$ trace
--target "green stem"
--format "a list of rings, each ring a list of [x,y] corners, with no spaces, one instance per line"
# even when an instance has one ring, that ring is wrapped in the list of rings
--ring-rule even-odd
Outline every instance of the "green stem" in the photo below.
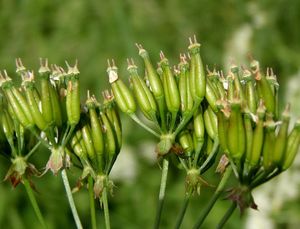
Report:
[[[171,115],[171,122],[169,127],[169,131],[172,132],[174,128],[176,121],[177,116],[177,112],[172,112]]]
[[[223,217],[216,228],[217,229],[222,229],[228,220],[229,219],[236,208],[237,206],[236,202],[233,202]]]
[[[268,175],[270,174],[267,174],[259,179],[254,181],[252,184],[251,182],[250,189],[253,189],[264,183],[265,183],[270,180],[277,176],[278,175],[282,172],[281,170],[277,170],[274,172],[269,176]]]
[[[219,140],[217,137],[214,142],[214,144],[212,150],[209,155],[207,159],[204,162],[199,169],[200,171],[201,173],[204,168],[205,170],[205,168],[210,162],[217,152],[217,151],[219,144]]]
[[[36,199],[33,192],[29,182],[25,177],[23,180],[24,185],[30,201],[36,215],[39,221],[43,228],[47,228],[46,224],[39,207]]]
[[[74,130],[76,126],[77,125],[72,125],[70,129],[67,128],[68,134],[66,135],[64,135],[64,137],[62,141],[62,144],[61,144],[63,147],[67,144],[71,137]]]
[[[189,204],[189,201],[191,196],[191,192],[188,192],[185,196],[184,202],[179,214],[179,215],[176,222],[175,229],[179,229],[183,221],[187,208]]]
[[[159,228],[162,212],[165,195],[166,185],[167,181],[168,169],[169,163],[168,159],[163,158],[163,165],[161,179],[159,194],[159,196],[157,210],[155,221],[154,228],[157,229]]]
[[[195,101],[194,105],[190,113],[185,116],[181,121],[174,132],[173,135],[176,137],[178,134],[185,126],[189,121],[194,114],[196,110],[199,106],[201,101],[199,102],[200,101]]]
[[[199,217],[196,223],[193,228],[193,229],[197,229],[201,227],[204,221],[209,213],[220,196],[223,192],[226,184],[228,180],[230,177],[232,171],[232,167],[227,167],[227,168],[216,190],[209,202],[207,206],[204,208]]]
[[[67,174],[65,169],[62,169],[61,174],[64,185],[68,200],[69,204],[70,207],[73,215],[73,217],[75,221],[77,229],[82,229],[82,225],[76,208],[75,203],[73,198],[72,193],[68,179]]]
[[[196,150],[195,148],[195,152],[196,151],[194,159],[193,164],[196,169],[197,165],[201,151],[202,148],[204,144],[204,140],[200,143],[199,141],[198,144],[199,144]]]
[[[51,148],[50,144],[42,138],[41,138],[39,134],[35,128],[31,128],[29,129],[38,140],[41,141],[44,146],[49,149],[50,148]]]
[[[26,159],[24,160],[28,160],[31,155],[37,150],[41,143],[41,141],[39,141],[30,151],[24,158]]]
[[[162,98],[158,99],[156,99],[156,100],[158,104],[159,111],[161,119],[162,132],[165,133],[167,128],[166,127],[165,113],[164,108],[164,99]]]
[[[107,190],[107,186],[105,186],[103,190],[102,197],[104,210],[104,214],[106,229],[110,229],[110,223],[109,208],[108,203]]]
[[[10,146],[12,153],[12,154],[14,157],[15,159],[18,155],[19,157],[18,152],[14,145],[13,140],[12,138],[7,138],[7,140]]]
[[[155,136],[159,138],[160,138],[160,134],[159,134],[149,127],[142,122],[136,115],[137,114],[131,114],[130,117],[138,124],[143,128]]]
[[[93,179],[90,175],[88,178],[89,200],[90,200],[90,207],[91,221],[92,229],[97,229],[96,217],[95,206],[94,196],[93,185]]]

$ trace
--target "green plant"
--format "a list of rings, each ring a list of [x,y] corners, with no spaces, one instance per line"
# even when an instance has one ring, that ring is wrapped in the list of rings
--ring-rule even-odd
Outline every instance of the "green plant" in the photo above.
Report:
[[[70,206],[77,228],[83,228],[73,199],[72,192],[68,179],[67,171],[71,166],[78,167],[82,173],[73,192],[78,191],[86,185],[88,189],[92,228],[97,228],[94,197],[98,199],[103,207],[106,228],[110,228],[110,219],[108,200],[114,186],[109,176],[122,146],[122,129],[118,109],[125,113],[144,129],[158,138],[155,150],[158,160],[162,165],[161,179],[154,228],[160,227],[166,192],[169,167],[170,163],[186,173],[184,203],[177,217],[175,228],[180,228],[192,195],[200,194],[201,186],[214,186],[203,178],[205,171],[212,170],[214,165],[219,161],[217,172],[222,175],[211,199],[203,209],[193,228],[199,228],[221,195],[227,194],[226,198],[233,203],[217,226],[221,229],[238,205],[242,213],[248,207],[257,208],[252,195],[252,190],[288,169],[292,163],[299,147],[300,141],[299,121],[289,134],[289,104],[280,118],[278,108],[278,85],[275,75],[270,68],[264,76],[257,60],[251,60],[249,69],[232,64],[228,76],[224,77],[223,72],[214,69],[206,74],[200,54],[200,46],[195,37],[189,41],[188,54],[180,54],[180,63],[172,69],[169,61],[161,51],[158,70],[155,70],[146,50],[141,45],[137,45],[145,66],[145,80],[141,77],[133,59],[128,60],[128,70],[131,89],[123,81],[113,60],[108,62],[107,71],[112,92],[103,91],[103,102],[99,103],[94,95],[87,91],[87,99],[85,103],[80,103],[80,94],[79,71],[76,63],[72,67],[67,63],[67,70],[54,64],[49,68],[47,60],[41,61],[37,80],[32,70],[28,71],[23,65],[20,59],[17,59],[17,73],[22,79],[21,86],[9,77],[5,70],[0,79],[1,93],[1,149],[11,160],[12,164],[5,179],[10,179],[15,187],[20,182],[24,184],[35,212],[42,226],[47,227],[32,191],[31,175],[41,175],[29,161],[31,155],[43,144],[49,150],[50,156],[43,174],[50,170],[55,174],[61,174]],[[237,181],[231,189],[226,189],[232,170]],[[140,118],[141,112],[145,119]]]

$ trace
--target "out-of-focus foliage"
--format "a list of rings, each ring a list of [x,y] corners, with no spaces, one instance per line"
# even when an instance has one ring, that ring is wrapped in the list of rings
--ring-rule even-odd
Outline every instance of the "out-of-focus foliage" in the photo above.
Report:
[[[106,72],[106,58],[114,58],[125,76],[126,57],[132,57],[139,62],[135,42],[141,43],[150,52],[151,58],[158,61],[158,52],[162,49],[171,61],[177,58],[176,54],[186,49],[188,38],[195,33],[202,45],[202,56],[205,64],[221,66],[232,60],[243,63],[250,51],[263,65],[273,67],[281,84],[285,83],[290,75],[295,75],[300,69],[300,1],[296,0],[283,1],[279,0],[250,1],[234,0],[215,1],[205,0],[189,0],[185,1],[173,0],[150,0],[146,1],[130,0],[110,0],[106,1],[92,0],[81,1],[37,0],[0,0],[0,69],[7,69],[9,73],[14,70],[14,58],[21,57],[28,68],[37,68],[39,57],[48,57],[50,62],[62,64],[67,58],[70,62],[78,57],[81,76],[82,90],[88,88],[97,95],[108,86]],[[111,200],[111,215],[113,228],[152,228],[160,179],[159,166],[150,163],[142,157],[138,147],[132,147],[132,153],[136,154],[137,176],[129,182],[119,181],[114,196]],[[35,179],[38,199],[50,228],[75,228],[63,191],[61,179],[48,174],[42,179]],[[7,183],[0,183],[0,228],[40,228],[22,187],[12,190]],[[174,170],[170,176],[162,228],[170,228],[174,225],[177,212],[182,202],[184,190],[184,177]],[[184,221],[184,228],[191,228],[203,205],[203,200],[207,200],[212,193],[211,188],[202,187],[201,197],[194,198]],[[130,121],[126,120],[124,142],[133,146],[140,144],[141,136],[150,139],[144,132]],[[89,226],[89,214],[86,190],[74,195],[85,226]],[[205,228],[211,228],[224,212],[228,205],[227,201],[220,201],[206,222]],[[240,228],[243,221],[236,212],[228,224],[228,228]],[[4,157],[0,157],[0,177],[4,177],[8,162]],[[45,163],[48,156],[42,150],[32,159],[41,163],[41,158]],[[293,213],[284,216],[285,219],[299,212],[299,206],[287,209]],[[76,169],[72,171],[73,186],[78,175]],[[216,183],[219,179],[212,172],[209,177]],[[244,59],[234,59],[236,53],[240,54]],[[102,218],[98,217],[99,224],[103,226]],[[284,86],[280,89],[283,96]],[[133,126],[137,130],[131,132]],[[46,164],[38,164],[41,168]]]

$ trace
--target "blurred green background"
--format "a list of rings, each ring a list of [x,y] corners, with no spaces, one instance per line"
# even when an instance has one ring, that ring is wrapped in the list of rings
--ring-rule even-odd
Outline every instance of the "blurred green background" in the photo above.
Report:
[[[30,69],[38,70],[38,57],[48,57],[50,62],[62,65],[66,59],[72,64],[78,58],[81,74],[82,92],[89,89],[98,96],[108,87],[106,71],[106,58],[114,58],[122,76],[126,78],[126,58],[131,57],[142,67],[135,44],[140,42],[150,53],[152,60],[158,61],[158,51],[162,50],[174,65],[178,60],[179,53],[187,51],[188,38],[195,33],[202,46],[202,56],[205,64],[225,69],[233,61],[240,65],[247,65],[247,55],[250,53],[261,62],[263,67],[272,66],[281,84],[281,101],[293,100],[294,107],[293,112],[300,115],[298,84],[300,86],[300,1],[296,0],[285,1],[281,0],[248,1],[230,0],[222,1],[200,0],[149,0],[145,1],[131,0],[87,0],[83,1],[37,0],[0,0],[0,69],[6,69],[12,77],[15,70],[14,61],[16,57],[21,57],[25,65]],[[118,161],[118,165],[113,174],[116,186],[114,195],[110,200],[112,228],[152,228],[160,179],[160,171],[153,152],[155,145],[154,139],[139,128],[132,121],[124,118],[124,148]],[[288,184],[278,180],[273,185],[279,183],[285,188],[274,187],[258,190],[260,214],[265,216],[266,224],[260,217],[246,214],[242,217],[236,211],[226,228],[263,228],[256,225],[263,225],[264,229],[271,228],[296,228],[300,223],[298,218],[300,209],[299,179],[295,174],[299,173],[299,164],[291,170]],[[48,173],[41,179],[33,179],[37,189],[37,196],[49,228],[76,228],[67,203],[60,178]],[[40,228],[22,186],[13,189],[8,182],[1,182],[0,187],[0,228]],[[184,174],[171,167],[161,228],[173,228],[176,216],[183,200],[184,188]],[[213,192],[212,188],[202,187],[200,198],[194,196],[182,227],[191,228],[205,202]],[[74,196],[85,228],[89,228],[89,219],[88,192],[84,189]],[[228,206],[227,201],[219,201],[202,228],[213,228]],[[31,159],[41,170],[44,166],[49,155],[47,151],[42,150]],[[9,165],[8,160],[0,156],[0,178],[4,177]],[[215,185],[219,178],[212,172],[204,176]],[[99,206],[97,212],[99,228],[105,228]],[[74,186],[79,170],[74,169],[69,172]],[[280,189],[289,190],[293,194],[280,193]],[[275,197],[269,200],[263,195]],[[263,206],[269,207],[265,212]],[[86,96],[82,94],[83,101]],[[276,203],[276,197],[280,197]]]

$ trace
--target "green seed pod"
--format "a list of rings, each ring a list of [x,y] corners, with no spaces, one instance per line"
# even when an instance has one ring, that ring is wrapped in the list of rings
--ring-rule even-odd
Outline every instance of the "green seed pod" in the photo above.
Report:
[[[117,150],[118,152],[121,148],[122,142],[122,129],[120,117],[113,97],[106,89],[103,93],[104,101],[104,103],[108,103],[110,104],[105,110],[105,112],[109,120],[113,127],[114,131],[116,135],[117,141]]]
[[[47,129],[48,125],[43,116],[39,108],[39,105],[38,105],[35,93],[36,92],[34,82],[34,77],[33,73],[28,72],[25,79],[23,81],[23,85],[25,93],[26,99],[28,103],[30,110],[32,116],[36,126],[41,130],[43,131]]]
[[[169,62],[165,57],[163,53],[161,51],[160,55],[161,59],[160,64],[162,68],[163,72],[163,85],[167,107],[167,108],[171,113],[175,113],[176,114],[180,108],[180,97],[179,92],[176,81],[173,75],[169,66]]]
[[[189,75],[188,64],[185,59],[186,59],[184,55],[180,55],[181,61],[179,65],[180,74],[179,83],[179,91],[180,95],[181,107],[182,116],[184,117],[190,113],[192,111],[193,107],[193,99],[190,88],[190,82]]]
[[[210,106],[213,110],[215,112],[217,112],[218,109],[217,108],[218,93],[217,92],[212,84],[213,83],[209,81],[211,80],[207,80],[206,85],[206,92],[205,97]]]
[[[218,130],[218,135],[221,148],[226,152],[228,151],[227,142],[228,121],[229,112],[229,108],[226,102],[227,101],[221,100],[220,102],[220,99],[218,103],[217,101],[218,113],[217,111],[217,116],[218,124],[217,122]]]
[[[56,89],[51,85],[49,88],[51,99],[51,104],[53,116],[55,123],[56,126],[59,127],[62,125],[62,118],[61,107],[58,95]]]
[[[115,65],[113,59],[112,61],[113,65],[111,66],[109,61],[108,60],[108,65],[107,72],[109,76],[109,82],[111,85],[115,100],[117,104],[121,111],[127,114],[132,114],[136,112],[136,106],[133,95],[129,89],[118,76],[117,72],[117,68]]]
[[[102,112],[100,112],[101,119],[103,124],[104,131],[105,147],[105,151],[107,154],[107,162],[106,166],[108,166],[114,158],[116,158],[118,152],[116,148],[117,147],[116,144],[117,139],[112,126],[109,120],[106,115]]]
[[[79,71],[77,67],[77,60],[74,66],[75,67],[70,67],[66,61],[66,63],[68,67],[68,83],[66,99],[66,108],[68,120],[68,123],[72,126],[76,125],[79,122],[80,118],[80,112],[81,114],[80,107],[80,92],[78,74],[79,76]]]
[[[206,140],[206,145],[205,152],[207,156],[209,156],[213,149],[214,142],[213,139],[208,136]]]
[[[150,60],[148,53],[141,45],[137,44],[136,45],[139,50],[139,55],[143,58],[145,66],[146,73],[146,77],[150,85],[150,88],[154,96],[157,103],[161,122],[162,129],[164,130],[166,129],[166,125],[165,121],[166,117],[165,112],[166,107],[165,102],[165,97],[161,78],[159,76],[153,66]]]
[[[25,115],[25,111],[27,111],[28,107],[28,103],[27,105],[26,101],[18,90],[14,88],[12,81],[8,76],[5,70],[4,73],[4,77],[0,72],[0,85],[8,101],[8,108],[9,112],[13,119],[17,121],[27,128],[31,128],[34,124],[34,122],[31,116],[30,117],[30,113]]]
[[[246,100],[245,102],[245,97],[241,82],[240,83],[239,69],[237,65],[233,64],[232,64],[230,68],[230,70],[233,76],[234,80],[235,89],[235,93],[238,94],[241,101],[242,106],[243,108],[243,104],[245,104]]]
[[[193,130],[195,134],[196,138],[202,141],[204,139],[205,131],[205,126],[203,118],[202,108],[203,107],[199,106],[198,110],[195,112],[193,120]]]
[[[130,80],[132,84],[134,93],[140,108],[145,115],[146,117],[150,117],[150,120],[154,121],[156,120],[156,116],[157,108],[155,100],[150,90],[147,86],[145,82],[140,78],[137,72],[137,68],[134,64],[133,60],[131,60],[131,64],[129,60],[128,61],[128,67],[127,69],[130,74]]]
[[[273,160],[274,145],[276,140],[276,132],[275,134],[276,127],[275,123],[272,118],[273,117],[267,117],[267,119],[265,123],[266,128],[265,129],[265,138],[263,146],[263,153],[262,151],[263,157],[263,166],[265,170],[267,170],[272,166]]]
[[[215,92],[218,98],[223,99],[227,98],[226,97],[226,93],[223,85],[224,77],[222,71],[220,72],[222,73],[217,72],[215,68],[211,72],[208,67],[207,68],[207,73],[208,71],[207,77],[209,81],[210,79],[211,85],[215,87]]]
[[[233,74],[229,74],[226,79],[227,79],[228,86],[227,91],[227,100],[230,101],[234,100],[235,93],[234,78]]]
[[[192,136],[189,131],[185,130],[179,134],[178,139],[180,144],[183,149],[184,154],[187,156],[191,156],[192,152],[194,151],[194,147],[193,140]]]
[[[276,75],[274,73],[272,68],[268,68],[267,71],[266,79],[268,82],[270,86],[273,93],[275,105],[275,119],[277,119],[279,115],[279,96],[278,89],[279,91],[279,86]]]
[[[102,128],[102,123],[101,125],[100,120],[98,117],[95,109],[97,101],[94,97],[90,97],[88,92],[88,98],[86,102],[86,104],[88,108],[90,120],[91,132],[92,139],[94,146],[99,171],[103,171],[104,163],[104,155],[105,145],[103,137]]]
[[[298,120],[295,125],[291,133],[289,134],[287,142],[287,146],[285,156],[282,165],[282,169],[285,170],[289,168],[292,164],[298,151],[299,151],[300,139],[300,120]]]
[[[274,149],[274,154],[273,152],[274,157],[273,159],[275,164],[279,166],[283,164],[282,163],[285,157],[285,153],[287,144],[288,134],[288,130],[290,118],[290,105],[288,104],[282,114],[282,123],[279,130],[278,134],[276,138]]]
[[[139,50],[139,55],[143,58],[145,66],[146,71],[147,73],[147,77],[149,81],[151,88],[152,93],[153,93],[156,100],[158,100],[164,97],[163,85],[152,64],[149,57],[148,53],[141,45],[137,44],[136,45]]]
[[[76,131],[76,136],[79,144],[80,144],[82,151],[82,158],[85,160],[87,160],[88,156],[87,150],[83,139],[82,131],[80,129]]]
[[[218,125],[217,127],[218,122],[216,114],[215,114],[210,106],[208,106],[208,107],[204,112],[204,120],[205,128],[207,132],[211,139],[216,139],[218,136]]]
[[[67,123],[68,121],[67,111],[66,106],[67,86],[66,82],[67,82],[66,78],[70,77],[68,75],[62,67],[57,67],[59,66],[54,65],[55,71],[55,73],[53,72],[54,70],[52,70],[52,75],[54,75],[59,79],[57,82],[57,91],[58,99],[60,107],[62,123]]]
[[[257,110],[257,114],[258,118],[255,129],[254,129],[252,146],[251,157],[250,162],[249,160],[250,166],[254,167],[254,166],[258,165],[261,156],[264,139],[264,126],[265,108],[263,102],[261,101],[259,106]]]
[[[14,87],[11,88],[13,89],[11,89],[14,96],[18,102],[22,109],[24,113],[30,124],[30,126],[33,126],[34,124],[33,118],[31,114],[29,106],[26,100],[22,94],[21,94],[19,90]]]
[[[5,136],[9,142],[13,142],[14,132],[13,122],[10,116],[6,110],[2,110],[1,114],[1,118],[2,128],[5,135]]]
[[[205,138],[205,126],[203,118],[202,109],[200,105],[199,108],[196,112],[195,112],[193,120],[193,134],[195,146],[194,146],[196,155],[197,154],[199,154],[203,146]]]
[[[77,134],[73,134],[75,135],[73,136],[71,142],[71,146],[74,152],[80,159],[81,160],[83,161],[87,160],[86,155],[80,143],[80,141],[77,137]]]
[[[254,82],[251,72],[245,69],[244,68],[243,75],[243,79],[245,83],[245,98],[247,106],[251,113],[255,114],[256,113],[257,105],[257,93],[255,89]]]
[[[251,63],[251,68],[255,77],[257,86],[260,93],[260,98],[263,99],[264,102],[266,107],[267,112],[269,112],[273,114],[275,114],[275,102],[271,87],[270,86],[264,75],[265,74],[262,74],[260,70],[258,61],[254,60]]]
[[[53,114],[52,105],[51,100],[50,87],[52,87],[50,80],[50,70],[48,66],[48,62],[46,58],[44,65],[42,62],[42,59],[40,59],[40,66],[41,64],[39,71],[41,86],[41,100],[42,110],[42,114],[45,120],[48,124],[53,124],[54,119]]]
[[[253,131],[252,119],[251,114],[249,110],[245,110],[244,117],[243,116],[245,129],[246,145],[246,159],[245,159],[248,164],[250,163],[252,157],[253,137],[254,134]]]
[[[234,99],[231,103],[231,112],[229,118],[228,128],[227,135],[228,136],[227,141],[227,146],[230,154],[233,159],[238,162],[243,156],[245,152],[246,146],[245,128],[241,111],[241,104],[239,100]]]
[[[194,43],[191,38],[189,39],[190,43],[189,47],[188,47],[190,55],[191,55],[190,76],[190,86],[192,94],[194,100],[200,102],[202,101],[205,95],[206,91],[206,78],[204,69],[200,54],[200,45],[197,41],[195,35],[194,38]]]
[[[83,126],[81,130],[82,134],[83,142],[84,140],[85,147],[87,151],[87,154],[89,158],[92,162],[96,162],[95,159],[96,159],[96,155],[92,139],[91,130],[89,124],[87,124]]]

